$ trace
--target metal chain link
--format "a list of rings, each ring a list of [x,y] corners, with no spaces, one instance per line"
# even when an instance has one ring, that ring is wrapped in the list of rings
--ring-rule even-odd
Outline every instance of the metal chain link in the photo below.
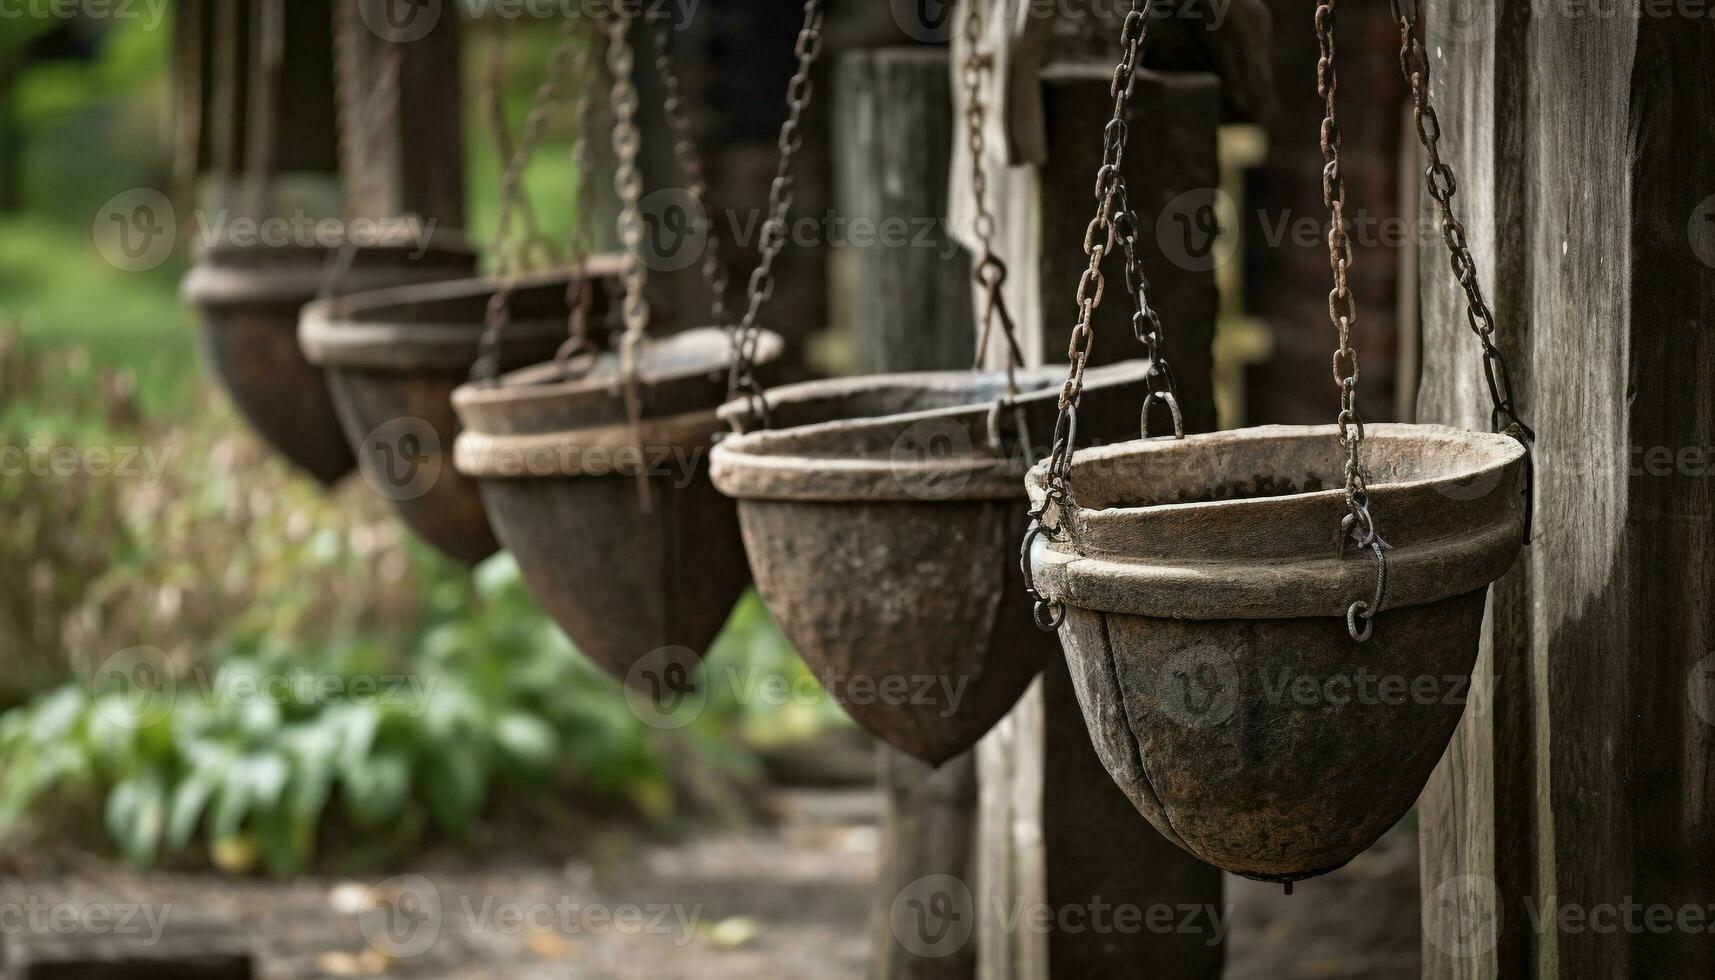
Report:
[[[578,45],[571,74],[577,93],[573,116],[576,129],[571,154],[575,186],[575,216],[568,243],[569,265],[566,297],[568,308],[568,339],[558,350],[556,358],[562,377],[568,379],[583,372],[576,362],[579,357],[587,358],[586,368],[594,363],[595,345],[589,335],[589,313],[593,307],[596,284],[590,277],[589,258],[595,250],[596,164],[592,137],[597,128],[598,103],[594,96],[601,83],[601,64],[595,56],[595,36],[585,35]]]
[[[1321,0],[1315,12],[1315,25],[1320,51],[1317,73],[1318,94],[1324,99],[1325,115],[1321,124],[1320,143],[1324,157],[1323,198],[1330,215],[1328,242],[1334,285],[1328,300],[1329,315],[1337,334],[1338,346],[1332,360],[1332,374],[1340,391],[1339,438],[1345,454],[1345,493],[1347,510],[1338,538],[1342,556],[1348,542],[1355,542],[1359,549],[1370,551],[1377,568],[1377,587],[1371,600],[1358,599],[1348,605],[1347,622],[1350,635],[1359,643],[1367,642],[1373,632],[1373,622],[1385,599],[1387,543],[1380,536],[1372,511],[1361,457],[1366,430],[1355,400],[1360,373],[1358,356],[1350,341],[1358,316],[1356,301],[1350,289],[1350,272],[1355,260],[1345,215],[1347,197],[1340,157],[1342,139],[1337,110],[1339,88],[1335,26],[1337,0]]]
[[[614,183],[621,205],[618,229],[624,253],[621,275],[625,293],[621,315],[625,330],[620,349],[619,383],[640,461],[645,455],[642,445],[642,389],[640,350],[647,341],[651,312],[646,293],[648,274],[642,259],[643,227],[639,208],[644,180],[637,164],[643,138],[636,121],[640,98],[634,81],[635,53],[630,39],[631,19],[616,15],[608,20],[608,67],[611,77],[610,105],[614,118],[612,145],[616,160]],[[639,464],[636,476],[640,510],[646,514],[653,510],[646,468]]]
[[[625,290],[623,313],[625,334],[622,351],[622,374],[634,374],[637,349],[646,338],[651,312],[646,294],[648,271],[642,260],[643,229],[639,206],[642,194],[643,178],[638,163],[642,139],[636,120],[640,99],[633,76],[635,56],[629,33],[632,21],[624,17],[613,17],[607,23],[608,41],[607,65],[611,76],[610,106],[614,117],[612,147],[616,160],[614,184],[621,206],[617,229],[625,252],[621,276]]]
[[[987,426],[990,445],[996,453],[1004,452],[1002,432],[1004,417],[1010,413],[1018,436],[1020,450],[1028,456],[1032,449],[1024,411],[1015,404],[1020,391],[1016,374],[1026,363],[1018,338],[1016,325],[1003,292],[1010,270],[994,249],[996,219],[989,207],[988,192],[986,121],[989,108],[983,100],[984,77],[993,72],[994,56],[983,52],[985,0],[970,1],[964,29],[967,52],[961,67],[966,99],[967,148],[971,164],[971,191],[975,212],[973,227],[980,249],[972,275],[977,286],[983,290],[980,334],[976,349],[974,370],[984,370],[998,319],[1004,342],[1006,392],[992,407]]]
[[[491,382],[499,375],[501,359],[500,346],[502,334],[511,321],[510,304],[518,273],[527,265],[532,242],[541,240],[533,224],[527,225],[526,238],[514,249],[511,244],[512,219],[522,214],[529,222],[529,206],[523,186],[524,173],[536,147],[546,131],[555,100],[563,84],[579,41],[578,20],[569,18],[563,23],[560,40],[552,51],[542,83],[538,86],[523,134],[507,161],[501,178],[499,215],[493,241],[498,285],[487,305],[485,327],[472,377]],[[488,98],[498,144],[510,145],[510,130],[506,127],[498,82],[501,73],[491,71]]]
[[[1077,439],[1077,409],[1082,396],[1084,376],[1092,348],[1094,319],[1106,291],[1102,261],[1118,246],[1127,253],[1126,284],[1134,302],[1134,327],[1150,352],[1152,388],[1143,408],[1143,435],[1147,436],[1150,411],[1159,403],[1172,410],[1175,438],[1184,438],[1183,417],[1179,409],[1173,374],[1160,351],[1165,330],[1149,299],[1149,284],[1137,260],[1138,223],[1130,205],[1122,167],[1129,134],[1129,112],[1133,83],[1147,39],[1155,0],[1131,0],[1121,31],[1122,57],[1114,71],[1110,89],[1114,109],[1103,131],[1103,158],[1095,182],[1096,213],[1085,231],[1083,249],[1089,261],[1077,287],[1078,318],[1068,348],[1070,371],[1059,398],[1059,410],[1047,468],[1047,485],[1043,503],[1031,512],[1031,525],[1024,540],[1021,560],[1038,627],[1053,631],[1064,621],[1064,605],[1046,600],[1034,588],[1029,551],[1038,537],[1059,538],[1059,512],[1071,503],[1070,472]]]
[[[665,17],[652,18],[656,52],[656,68],[664,93],[663,107],[666,120],[674,136],[674,153],[686,184],[686,192],[709,227],[701,273],[711,296],[711,321],[716,326],[727,327],[729,314],[725,299],[730,286],[730,275],[721,251],[721,242],[710,208],[704,163],[673,56],[671,24]]]
[[[762,308],[774,292],[774,263],[788,240],[787,222],[794,196],[793,162],[804,140],[800,130],[803,113],[814,97],[814,85],[811,73],[823,45],[824,0],[805,0],[803,23],[794,47],[798,68],[789,82],[786,99],[789,111],[776,140],[781,156],[770,190],[768,216],[762,227],[759,263],[750,277],[748,306],[738,327],[731,334],[732,343],[729,399],[745,398],[749,406],[748,421],[760,420],[765,428],[768,424],[768,407],[762,388],[754,373],[756,352],[761,333],[757,322]]]
[[[1494,342],[1496,324],[1481,286],[1477,264],[1468,246],[1465,229],[1452,208],[1458,185],[1453,170],[1440,156],[1441,127],[1430,97],[1430,64],[1416,29],[1420,15],[1414,3],[1408,7],[1397,0],[1391,0],[1392,12],[1401,35],[1400,66],[1411,89],[1417,132],[1427,155],[1426,178],[1429,192],[1438,207],[1443,235],[1450,257],[1452,270],[1466,297],[1468,323],[1482,345],[1485,376],[1492,402],[1491,429],[1514,436],[1530,450],[1536,439],[1535,431],[1521,419],[1516,406],[1510,370],[1504,356]],[[1532,536],[1533,464],[1527,459],[1527,467],[1525,540],[1528,545]]]

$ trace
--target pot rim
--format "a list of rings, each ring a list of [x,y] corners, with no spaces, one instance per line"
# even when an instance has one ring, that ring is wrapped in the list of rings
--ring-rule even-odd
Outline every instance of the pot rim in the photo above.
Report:
[[[475,360],[486,325],[485,321],[425,321],[406,316],[400,308],[459,299],[495,295],[503,284],[500,277],[486,276],[403,284],[354,292],[332,299],[318,299],[303,307],[299,329],[300,344],[310,361],[320,365],[401,372],[425,369],[467,373]],[[567,317],[512,319],[502,340],[506,346],[541,346],[544,358],[567,337]],[[572,283],[571,268],[515,276],[510,283],[516,291]],[[597,281],[617,275],[624,259],[620,254],[593,255],[584,270],[589,280]],[[369,320],[364,316],[377,313],[384,314]]]
[[[988,422],[997,402],[988,392],[1004,388],[1004,371],[928,371],[847,377],[782,386],[764,394],[770,407],[807,404],[892,388],[953,394],[969,392],[986,396],[965,404],[831,420],[731,436],[718,444],[711,455],[711,475],[718,490],[737,499],[840,502],[882,500],[927,502],[1022,499],[1022,480],[1029,467],[1016,454],[959,454],[951,459],[903,459],[871,452],[816,454],[798,451],[820,443],[847,444],[869,437],[893,434],[895,443],[916,426],[935,425],[923,435],[947,434],[970,444],[972,450],[989,448]],[[1019,381],[1033,386],[1012,400],[1028,416],[1044,418],[1056,407],[1067,368],[1055,365],[1019,371]],[[1119,388],[1147,378],[1148,363],[1132,361],[1090,369],[1085,378],[1088,389]],[[733,423],[750,416],[750,405],[741,399],[722,407],[721,420]],[[1031,446],[1033,456],[1043,447]]]
[[[264,304],[302,305],[314,299],[323,290],[328,259],[337,249],[324,244],[242,245],[223,243],[203,251],[180,285],[180,296],[185,303],[206,307]],[[359,260],[348,273],[346,293],[355,293],[412,284],[414,280],[445,280],[448,268],[474,272],[479,257],[475,249],[460,233],[435,231],[426,244],[412,241],[387,242],[359,248],[359,255],[409,258],[411,262],[377,268]],[[270,261],[261,265],[229,264],[233,259],[267,256]]]
[[[1334,489],[1102,508],[1069,507],[1061,519],[1062,539],[1033,538],[1028,559],[1035,585],[1044,596],[1078,607],[1112,613],[1176,619],[1257,619],[1344,616],[1352,602],[1373,596],[1377,572],[1370,552],[1341,547],[1340,523],[1347,512],[1343,487]],[[1511,436],[1428,425],[1377,424],[1367,427],[1371,451],[1389,445],[1448,451],[1455,464],[1436,475],[1370,480],[1371,509],[1387,549],[1388,584],[1382,610],[1421,605],[1484,588],[1510,570],[1523,544],[1526,449]],[[1337,446],[1337,427],[1270,426],[1188,437],[1185,441],[1148,440],[1081,451],[1074,458],[1074,495],[1077,471],[1155,456],[1168,468],[1175,456],[1223,459],[1223,453],[1280,442],[1326,439]],[[1033,507],[1045,499],[1046,464],[1034,467],[1026,480]]]
[[[464,428],[454,446],[454,463],[460,473],[480,480],[625,474],[658,462],[648,458],[627,463],[616,454],[628,450],[706,449],[719,429],[716,400],[699,406],[698,380],[712,385],[717,379],[724,398],[725,376],[731,362],[730,333],[720,327],[699,327],[655,339],[645,347],[643,373],[645,415],[637,425],[615,419],[610,405],[620,399],[617,352],[603,351],[591,372],[571,380],[536,380],[558,378],[559,363],[549,361],[503,375],[497,384],[471,382],[458,387],[450,398]],[[785,343],[777,334],[761,330],[756,347],[756,364],[767,365],[782,355]],[[651,370],[648,360],[677,348],[689,348],[685,363]],[[496,419],[526,421],[521,430],[490,432]],[[563,423],[581,410],[591,410],[588,423]],[[600,452],[602,461],[592,464],[589,453]],[[719,351],[718,356],[707,356],[701,347]]]
[[[453,404],[458,408],[588,399],[594,396],[611,397],[617,385],[617,352],[603,350],[597,361],[597,367],[613,367],[612,371],[593,370],[578,378],[561,381],[538,380],[552,377],[558,374],[558,364],[550,361],[502,374],[495,384],[472,383],[460,387],[453,393]],[[721,356],[664,370],[651,370],[647,363],[651,354],[692,343],[699,343],[713,335],[725,341],[730,335],[720,327],[704,326],[649,339],[644,346],[643,385],[654,387],[727,372],[731,361],[730,345],[723,347]],[[779,335],[765,330],[760,332],[755,359],[757,364],[771,363],[783,353],[784,343]]]

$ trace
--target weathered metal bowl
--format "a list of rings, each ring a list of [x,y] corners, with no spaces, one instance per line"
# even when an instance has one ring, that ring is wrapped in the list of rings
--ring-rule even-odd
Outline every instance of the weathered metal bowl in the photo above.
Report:
[[[460,429],[450,396],[467,379],[479,353],[488,304],[499,285],[494,279],[477,279],[374,291],[312,304],[305,308],[298,335],[308,361],[325,369],[339,419],[370,485],[394,503],[401,517],[417,534],[453,559],[475,565],[499,550],[475,483],[451,466],[451,450]],[[519,279],[512,292],[511,319],[500,340],[500,369],[509,371],[552,359],[567,336],[569,276],[550,272]],[[593,338],[603,337],[608,290],[597,288],[589,317]],[[612,282],[619,268],[619,257],[592,258],[588,274]],[[418,468],[396,472],[394,462],[405,455],[404,442],[418,455]]]
[[[612,673],[640,687],[650,679],[633,675],[644,659],[671,647],[699,658],[724,625],[749,581],[734,505],[713,490],[705,459],[712,437],[722,427],[715,412],[726,398],[730,340],[721,329],[700,328],[654,340],[640,354],[642,424],[633,429],[620,386],[618,358],[603,354],[587,375],[566,381],[552,362],[506,375],[498,385],[466,384],[452,395],[464,431],[455,444],[455,466],[477,482],[497,539],[516,558],[528,588],[582,652]],[[783,349],[777,334],[761,335],[756,363],[767,366]]]
[[[297,331],[300,310],[321,291],[332,248],[307,245],[238,245],[227,242],[213,246],[202,255],[181,286],[183,297],[201,312],[204,355],[237,407],[261,436],[281,454],[328,486],[338,482],[355,467],[355,459],[343,433],[322,372],[307,361],[298,344]],[[416,244],[366,246],[359,250],[343,286],[347,292],[473,276],[477,257],[464,243],[447,239],[425,249]]]
[[[1351,602],[1374,596],[1376,571],[1371,553],[1340,549],[1343,457],[1333,427],[1272,427],[1094,449],[1075,456],[1064,540],[1035,539],[1028,559],[1037,588],[1068,608],[1060,636],[1097,753],[1121,789],[1160,832],[1200,859],[1249,878],[1286,882],[1334,871],[1371,845],[1411,808],[1458,725],[1469,695],[1488,586],[1511,568],[1523,543],[1525,452],[1509,437],[1430,426],[1373,425],[1365,445],[1373,512],[1388,549],[1386,598],[1368,644],[1352,640],[1345,617]],[[1044,498],[1044,470],[1038,467],[1028,481],[1033,502]]]
[[[1052,638],[1033,628],[1016,562],[1026,520],[1023,477],[1028,467],[1011,412],[1002,416],[999,452],[989,425],[994,401],[1004,393],[1004,375],[940,372],[853,378],[789,386],[767,393],[772,429],[726,440],[712,454],[715,487],[737,499],[747,552],[760,595],[785,633],[833,696],[862,727],[903,751],[937,765],[967,750],[1009,711],[1054,650]],[[1083,427],[1090,438],[1123,439],[1137,435],[1146,368],[1133,364],[1093,370],[1088,375]],[[1025,430],[1045,440],[1053,430],[1063,367],[1020,374]],[[744,402],[723,410],[729,417],[747,412]]]

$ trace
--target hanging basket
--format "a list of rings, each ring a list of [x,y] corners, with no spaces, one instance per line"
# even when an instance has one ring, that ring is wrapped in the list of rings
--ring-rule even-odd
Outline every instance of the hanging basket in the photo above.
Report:
[[[337,483],[355,467],[355,458],[348,446],[321,371],[310,364],[298,346],[297,329],[301,309],[316,298],[326,278],[331,248],[305,245],[238,245],[228,242],[215,245],[200,257],[181,287],[185,300],[200,311],[205,357],[243,415],[271,446],[326,485]],[[477,257],[464,243],[448,239],[426,248],[410,243],[360,248],[343,286],[348,292],[473,276]]]
[[[1347,509],[1339,478],[1344,460],[1334,427],[1269,427],[1168,441],[1145,441],[1080,452],[1072,465],[1075,504],[1063,515],[1064,541],[1033,536],[1027,560],[1037,590],[1067,609],[1060,636],[1097,753],[1116,782],[1158,831],[1204,861],[1249,878],[1286,882],[1334,871],[1373,843],[1412,807],[1462,717],[1490,584],[1509,570],[1523,545],[1525,450],[1514,438],[1429,426],[1375,425],[1367,435],[1370,495],[1388,545],[1386,598],[1367,644],[1348,634],[1348,606],[1374,594],[1376,569],[1365,553],[1338,554],[1338,531]],[[1028,478],[1034,504],[1044,500],[1044,468]]]
[[[456,443],[455,464],[459,472],[477,481],[496,537],[515,557],[529,589],[582,651],[614,675],[642,684],[632,668],[665,648],[682,648],[700,656],[717,635],[749,581],[733,504],[715,492],[708,479],[706,451],[721,425],[715,413],[727,396],[730,338],[719,329],[699,328],[655,340],[642,347],[639,366],[640,425],[631,425],[616,355],[604,353],[586,375],[563,381],[558,364],[544,364],[507,375],[496,385],[468,384],[455,391],[452,401],[465,430]],[[779,336],[764,332],[759,341],[758,363],[770,363],[782,352]]]
[[[1003,375],[944,372],[853,378],[788,386],[767,394],[772,430],[727,439],[712,454],[712,476],[718,489],[738,500],[745,544],[760,595],[784,632],[846,711],[865,729],[911,755],[937,765],[969,749],[1013,706],[1055,647],[1051,637],[1033,628],[1017,565],[1017,543],[1026,528],[1023,479],[1028,466],[1016,440],[1016,414],[999,414],[1003,452],[996,452],[990,416],[1006,385]],[[1146,368],[1123,365],[1089,372],[1083,412],[1089,437],[1110,440],[1135,436]],[[1046,440],[1054,425],[1063,368],[1023,372],[1016,404],[1025,418],[1025,431]],[[741,401],[724,410],[729,417],[748,411]]]
[[[471,364],[477,360],[489,302],[500,285],[494,279],[476,279],[375,291],[306,307],[300,329],[300,342],[310,362],[323,367],[348,442],[357,452],[370,484],[391,501],[414,532],[452,558],[474,566],[499,550],[474,482],[451,466],[451,449],[460,430],[450,395],[469,378]],[[500,336],[500,370],[512,370],[552,359],[567,337],[567,275],[543,274],[519,279],[511,292],[511,321]],[[620,267],[617,256],[591,258],[587,274],[610,282]],[[396,472],[392,468],[404,439],[425,457],[417,468]],[[592,325],[604,323],[607,289],[593,289]]]

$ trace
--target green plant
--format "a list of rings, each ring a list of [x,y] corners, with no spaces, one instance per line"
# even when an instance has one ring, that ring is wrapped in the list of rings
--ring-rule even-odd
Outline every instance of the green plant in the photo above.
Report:
[[[317,855],[396,854],[431,835],[457,838],[507,800],[620,806],[661,825],[685,810],[738,814],[756,765],[741,744],[812,732],[838,717],[826,702],[760,703],[744,698],[743,678],[761,673],[803,678],[805,672],[753,597],[742,605],[709,661],[707,704],[692,723],[677,732],[650,728],[632,711],[619,685],[578,653],[526,594],[514,564],[502,555],[470,574],[407,539],[385,506],[356,481],[331,497],[292,476],[206,391],[190,422],[157,422],[125,395],[126,384],[92,381],[78,352],[26,350],[0,342],[0,376],[11,396],[0,418],[0,438],[75,448],[142,446],[164,461],[150,477],[97,477],[30,472],[0,480],[0,495],[20,518],[0,530],[9,568],[47,567],[58,599],[45,605],[28,575],[0,574],[0,594],[27,612],[36,652],[71,680],[0,717],[0,843],[28,842],[34,817],[68,806],[100,808],[110,837],[131,861],[183,860],[200,842],[223,868],[289,873]],[[152,648],[153,687],[126,686],[138,672],[109,658],[136,646]],[[0,634],[0,656],[19,650],[17,635]]]

